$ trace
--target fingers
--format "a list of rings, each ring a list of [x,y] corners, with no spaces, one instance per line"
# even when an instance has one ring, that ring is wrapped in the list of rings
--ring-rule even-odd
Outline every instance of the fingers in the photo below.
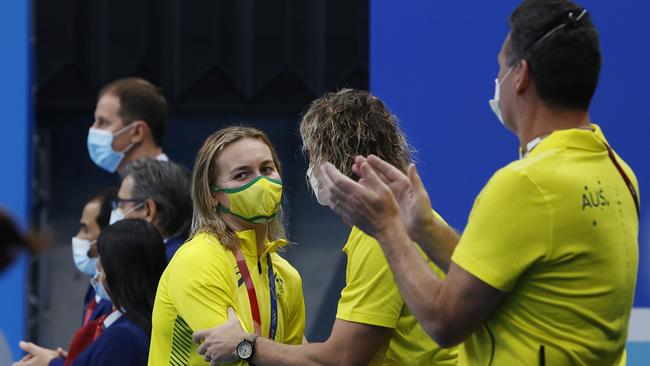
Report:
[[[205,355],[208,349],[209,345],[207,342],[205,342],[199,346],[197,350],[197,353],[201,355]],[[210,361],[207,359],[208,357],[207,355],[206,357],[206,361]]]
[[[380,178],[376,173],[372,167],[367,163],[362,163],[361,169],[362,177],[360,181],[362,185],[369,188],[374,192],[382,196],[386,194],[392,194],[390,189]]]
[[[425,188],[423,183],[420,177],[414,164],[410,164],[407,171],[409,180],[412,186],[417,189],[420,190],[420,189],[424,190]]]
[[[404,173],[397,168],[378,157],[374,155],[369,155],[367,159],[367,163],[378,173],[384,176],[388,181],[387,183],[395,181],[404,179],[405,177]]]
[[[210,333],[211,329],[204,329],[206,330],[202,330],[196,331],[194,332],[192,337],[195,344],[201,344],[206,337],[210,335]]]
[[[238,322],[239,320],[234,309],[231,307],[229,307],[227,311],[228,320],[230,321],[234,321]]]
[[[330,163],[326,163],[321,166],[321,188],[329,207],[333,209],[342,201],[346,200],[348,196],[363,195],[365,190],[363,186],[344,175]]]
[[[19,347],[24,351],[31,354],[39,348],[38,346],[31,342],[20,341],[19,343]]]
[[[63,358],[67,358],[68,354],[68,352],[60,347],[58,348],[57,348],[56,352],[58,356],[59,357]]]

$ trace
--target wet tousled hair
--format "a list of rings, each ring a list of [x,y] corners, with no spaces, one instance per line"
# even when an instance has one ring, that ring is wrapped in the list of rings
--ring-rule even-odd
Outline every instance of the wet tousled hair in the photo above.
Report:
[[[155,296],[159,280],[167,264],[165,249],[162,237],[153,225],[143,220],[137,219],[124,219],[104,229],[98,238],[97,244],[100,260],[105,274],[106,290],[115,308],[126,310],[125,316],[150,334],[152,326],[151,320]]]
[[[527,60],[531,76],[540,99],[550,107],[569,110],[587,110],[597,87],[602,60],[598,33],[588,13],[581,7],[569,0],[525,0],[514,11],[510,17],[510,39],[506,47],[506,61],[509,66],[514,66],[523,59]]]
[[[233,126],[221,129],[209,136],[197,154],[192,181],[192,199],[194,208],[191,228],[190,237],[202,232],[210,233],[218,238],[223,245],[229,248],[235,248],[238,244],[238,240],[233,230],[228,227],[214,202],[212,188],[217,185],[218,170],[217,159],[221,151],[231,144],[246,138],[256,139],[267,145],[271,152],[274,164],[278,174],[282,175],[280,163],[277,153],[269,138],[263,131],[251,127]],[[283,224],[283,210],[281,205],[276,215],[268,224],[268,240],[273,241],[286,238],[285,230]]]
[[[367,91],[347,89],[332,93],[328,93],[313,101],[302,117],[300,128],[304,152],[308,154],[310,163],[317,166],[325,162],[329,162],[346,175],[354,179],[358,178],[351,170],[355,156],[376,155],[405,173],[412,160],[413,150],[400,128],[397,117],[391,113],[382,101]]]
[[[190,193],[190,174],[188,170],[176,163],[145,158],[130,162],[125,168],[123,175],[126,177],[131,176],[134,182],[132,196],[143,200],[150,199],[155,202],[157,211],[155,220],[163,236],[167,238],[180,234],[187,235],[192,214],[192,203]]]
[[[153,140],[156,146],[161,146],[167,125],[167,102],[164,96],[160,90],[148,81],[137,77],[130,77],[114,81],[102,88],[99,93],[99,98],[105,95],[113,95],[119,100],[120,104],[119,115],[126,126],[135,121],[141,120],[147,124],[151,132]]]

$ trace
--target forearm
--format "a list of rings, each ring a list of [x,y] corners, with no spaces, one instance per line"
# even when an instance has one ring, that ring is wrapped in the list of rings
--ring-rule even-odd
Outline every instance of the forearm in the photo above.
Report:
[[[288,345],[274,342],[265,338],[259,337],[256,342],[256,353],[254,359],[255,365],[262,366],[282,365],[289,366],[307,366],[330,365],[339,365],[339,361],[336,350],[331,350],[327,343],[313,343],[298,345]]]
[[[416,232],[412,233],[412,239],[417,242],[430,259],[444,271],[447,272],[451,262],[451,257],[455,248],[459,241],[460,237],[458,233],[452,228],[433,216],[428,223],[419,228]]]
[[[394,224],[387,226],[383,233],[379,234],[377,238],[382,248],[393,273],[396,283],[405,302],[429,336],[436,340],[436,332],[440,327],[440,317],[445,317],[440,312],[438,300],[443,284],[430,267],[413,244],[404,226],[401,221],[396,221]]]

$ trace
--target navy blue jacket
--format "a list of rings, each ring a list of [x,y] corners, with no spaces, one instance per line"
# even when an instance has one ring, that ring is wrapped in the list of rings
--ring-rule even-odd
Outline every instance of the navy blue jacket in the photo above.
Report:
[[[71,365],[75,366],[146,366],[148,361],[150,337],[145,331],[124,316],[122,316],[102,332],[100,336],[83,351]],[[49,366],[60,366],[64,365],[64,360],[60,358],[55,358],[49,364]]]
[[[165,247],[167,259],[168,263],[172,258],[175,253],[183,243],[187,240],[187,236],[180,234],[182,235],[177,235],[170,238],[165,242]]]

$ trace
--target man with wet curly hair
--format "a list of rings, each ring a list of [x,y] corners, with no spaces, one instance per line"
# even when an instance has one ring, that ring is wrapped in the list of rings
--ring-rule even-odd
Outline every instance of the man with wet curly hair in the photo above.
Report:
[[[277,343],[261,338],[256,339],[255,365],[456,365],[457,348],[442,349],[427,336],[402,298],[387,262],[377,241],[354,226],[343,249],[347,255],[346,284],[339,301],[336,318],[330,337],[324,343],[313,343],[294,346]],[[328,93],[312,102],[302,119],[300,130],[306,155],[310,164],[307,177],[319,203],[325,204],[319,188],[320,173],[319,165],[329,161],[351,178],[359,179],[351,169],[356,155],[376,154],[405,172],[412,160],[412,150],[399,126],[398,120],[380,99],[366,91],[346,89],[333,93]],[[212,333],[205,341],[201,349],[212,362],[232,360],[232,351],[244,335],[237,322],[230,322]],[[418,247],[421,257],[441,279],[445,277],[443,270],[427,259],[426,254]],[[431,210],[431,216],[446,227],[441,217]]]

